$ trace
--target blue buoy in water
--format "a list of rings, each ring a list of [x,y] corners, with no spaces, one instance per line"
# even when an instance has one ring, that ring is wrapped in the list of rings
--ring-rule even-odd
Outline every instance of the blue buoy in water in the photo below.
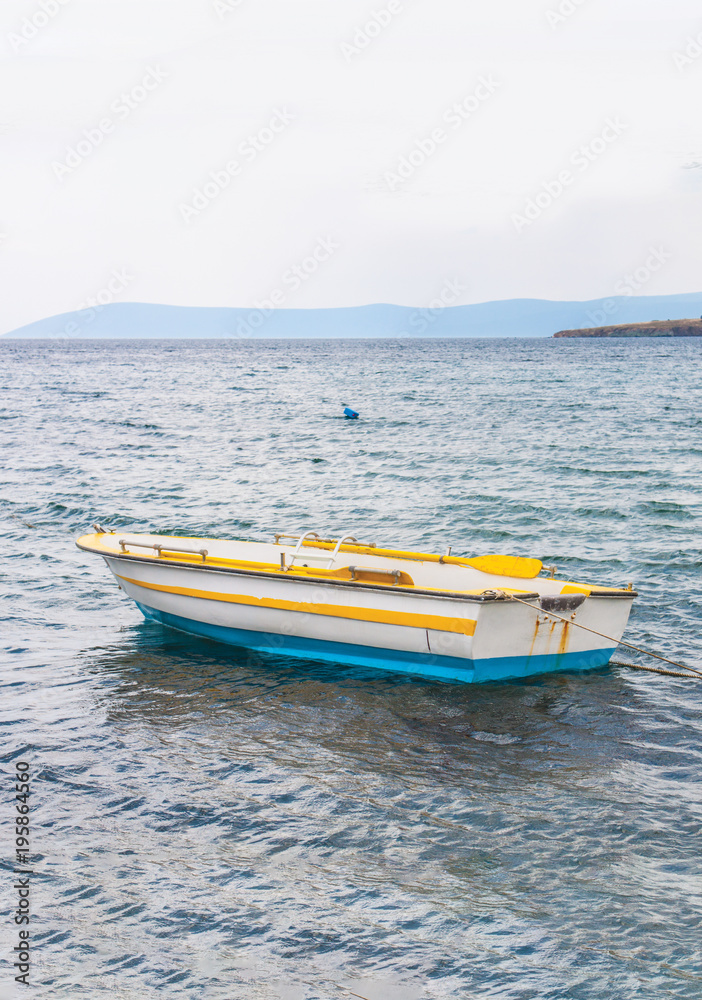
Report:
[[[351,408],[345,405],[344,412],[344,416],[349,419],[356,419],[359,417],[359,413]]]

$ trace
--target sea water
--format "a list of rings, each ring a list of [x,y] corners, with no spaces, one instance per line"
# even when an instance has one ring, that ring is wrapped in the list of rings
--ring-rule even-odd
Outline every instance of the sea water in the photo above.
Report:
[[[224,998],[228,1000],[436,1000],[451,998],[590,1000],[702,996],[702,785],[702,682],[634,671],[623,666],[485,686],[440,684],[389,673],[247,653],[145,622],[100,561],[73,544],[97,520],[114,529],[271,540],[275,531],[315,530],[395,547],[473,554],[497,552],[538,557],[567,577],[639,590],[626,638],[701,669],[702,341],[692,340],[403,340],[379,341],[0,341],[3,595],[2,788],[4,951],[0,996],[13,996],[14,764],[30,764],[31,976],[43,998]],[[343,419],[344,404],[360,412],[359,420]]]

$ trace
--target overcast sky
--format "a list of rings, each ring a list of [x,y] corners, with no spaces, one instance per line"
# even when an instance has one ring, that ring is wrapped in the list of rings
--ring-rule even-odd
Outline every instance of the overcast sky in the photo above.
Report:
[[[424,306],[442,291],[455,304],[516,297],[584,299],[610,295],[634,272],[639,295],[701,291],[702,100],[702,12],[691,0],[343,0],[1,0],[0,33],[3,56],[0,91],[2,332],[79,306],[98,294],[115,300],[192,305],[250,306],[278,292],[278,305],[308,307],[388,302]]]

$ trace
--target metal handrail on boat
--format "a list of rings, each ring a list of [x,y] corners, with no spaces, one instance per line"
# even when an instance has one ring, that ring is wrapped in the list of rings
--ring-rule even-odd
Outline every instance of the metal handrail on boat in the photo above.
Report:
[[[317,561],[326,563],[326,569],[330,569],[333,565],[343,543],[349,541],[357,544],[357,540],[354,536],[348,535],[342,536],[337,542],[333,551],[322,555],[314,555],[301,550],[307,539],[312,539],[317,541],[321,540],[317,532],[309,531],[298,536],[298,541],[294,551],[291,556],[287,568],[292,567],[297,559],[304,558],[309,561]],[[284,567],[284,556],[281,554],[281,567]],[[296,537],[294,536],[276,536],[276,538],[281,537]]]
[[[334,549],[330,558],[333,563],[340,550],[342,545],[346,542],[350,542],[357,545],[359,544],[355,536],[349,535],[345,535],[339,539]]]
[[[164,550],[170,552],[198,555],[202,557],[203,563],[208,555],[208,549],[202,549],[197,550],[187,548],[175,547],[158,543],[142,543],[124,539],[120,539],[119,544],[123,553],[127,553],[126,546],[146,548],[155,550],[160,558]]]
[[[288,538],[298,540],[301,538],[300,534],[282,533],[275,533],[274,537],[276,546],[278,544],[281,538]],[[305,537],[312,535],[319,541],[329,542],[332,539],[321,539],[316,532],[308,532]]]
[[[312,540],[307,544],[312,544],[315,542],[328,545],[335,544],[339,546],[348,540],[352,541],[357,545],[362,544],[353,536],[345,536],[340,540],[322,537],[316,532],[310,531],[302,535],[298,533],[281,533],[279,532],[274,534],[274,540],[276,545],[280,544],[280,539],[288,538],[297,541],[299,546],[301,538],[303,541]],[[375,543],[366,545],[370,548],[375,548]]]
[[[319,536],[317,532],[313,531],[309,531],[300,535],[294,551],[291,556],[289,566],[291,567],[294,563],[296,559],[300,554],[300,551],[306,539],[319,540]],[[323,556],[308,555],[307,558],[314,561],[328,561],[330,557],[326,554]]]
[[[352,581],[356,581],[356,574],[361,572],[381,575],[385,575],[394,577],[394,585],[398,584],[402,576],[402,571],[397,569],[391,570],[372,567],[348,566],[351,576]]]

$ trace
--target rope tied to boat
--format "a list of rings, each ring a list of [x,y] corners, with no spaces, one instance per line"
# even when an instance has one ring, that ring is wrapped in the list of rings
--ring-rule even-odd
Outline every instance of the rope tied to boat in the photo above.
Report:
[[[687,672],[683,674],[652,667],[647,667],[631,663],[618,664],[636,669],[673,676],[696,678],[702,678],[702,671],[670,659],[654,652],[617,639],[578,622],[573,618],[566,618],[550,610],[544,610],[544,614],[567,624],[572,625],[613,642],[615,646],[621,645],[635,651],[655,658]],[[529,602],[505,591],[499,590],[487,590],[482,592],[484,596],[493,596],[516,602],[538,612],[543,609],[536,608]]]

